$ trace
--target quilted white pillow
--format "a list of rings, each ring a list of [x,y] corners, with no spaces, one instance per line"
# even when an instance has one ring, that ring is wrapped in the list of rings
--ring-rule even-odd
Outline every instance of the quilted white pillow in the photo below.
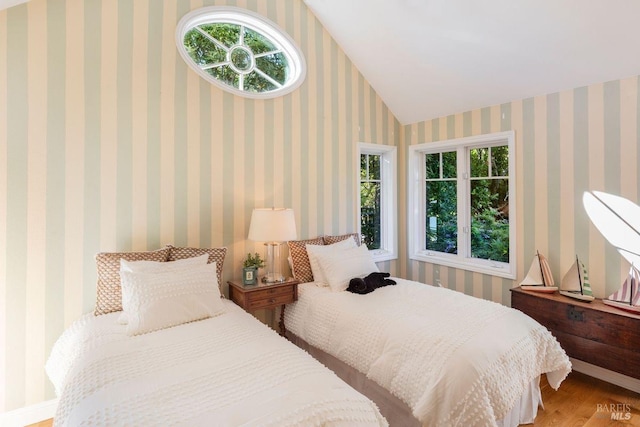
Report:
[[[341,252],[347,249],[354,248],[357,246],[354,239],[350,238],[330,245],[315,245],[307,244],[306,248],[314,280],[318,286],[329,286],[328,282],[318,260],[317,256],[320,255],[331,253]]]
[[[380,272],[368,250],[367,245],[363,244],[354,248],[317,255],[318,262],[332,291],[337,292],[346,290],[351,279],[355,277],[364,277],[373,272]]]
[[[221,299],[217,281],[216,268],[216,263],[210,263],[176,271],[160,273],[121,271],[123,302],[126,295],[127,307],[123,307],[127,317],[127,335],[136,335],[218,315],[224,312],[224,306]]]
[[[200,256],[173,261],[167,262],[145,261],[127,261],[123,259],[120,260],[120,275],[122,272],[145,273],[154,273],[159,274],[171,272],[176,272],[191,268],[195,265],[205,265],[208,261],[208,253]],[[127,324],[126,308],[131,303],[128,301],[129,295],[122,294],[122,304],[123,310],[118,319],[118,324]]]

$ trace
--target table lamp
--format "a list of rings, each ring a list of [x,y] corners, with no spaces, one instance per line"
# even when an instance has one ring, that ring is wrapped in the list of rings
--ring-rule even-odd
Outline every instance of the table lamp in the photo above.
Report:
[[[260,241],[265,242],[266,250],[266,273],[262,280],[267,283],[274,283],[283,282],[285,279],[281,272],[280,246],[282,242],[293,240],[297,238],[294,213],[292,209],[278,208],[255,208],[252,213],[248,239],[255,241]]]

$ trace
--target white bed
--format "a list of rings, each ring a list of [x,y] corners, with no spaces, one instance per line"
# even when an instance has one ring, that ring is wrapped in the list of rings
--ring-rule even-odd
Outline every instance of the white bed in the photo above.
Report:
[[[407,419],[395,413],[405,407],[415,424],[433,426],[511,426],[533,421],[540,401],[539,376],[545,372],[551,386],[557,389],[571,369],[570,361],[551,333],[532,319],[518,311],[499,304],[468,296],[458,292],[393,277],[397,285],[379,288],[366,295],[332,291],[330,287],[311,282],[298,285],[299,301],[286,306],[285,323],[292,339],[310,350],[355,387],[378,403],[382,412],[393,426],[395,419]],[[389,410],[387,396],[395,400]]]
[[[127,335],[125,325],[118,324],[119,312],[97,316],[86,314],[68,328],[56,343],[46,365],[46,370],[59,396],[59,402],[54,421],[55,426],[169,425],[266,426],[334,425],[339,426],[378,426],[387,425],[374,404],[342,381],[331,371],[230,302],[224,301],[224,313],[215,317],[135,336]]]

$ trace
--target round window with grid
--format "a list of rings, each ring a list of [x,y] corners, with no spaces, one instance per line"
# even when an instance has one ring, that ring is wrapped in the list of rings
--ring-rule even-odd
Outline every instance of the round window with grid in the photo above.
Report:
[[[188,65],[205,79],[227,91],[243,96],[255,98],[271,98],[291,92],[301,84],[305,76],[305,64],[303,55],[290,37],[273,23],[261,16],[248,10],[232,7],[205,7],[191,12],[184,16],[179,23],[176,32],[176,42],[181,55]]]

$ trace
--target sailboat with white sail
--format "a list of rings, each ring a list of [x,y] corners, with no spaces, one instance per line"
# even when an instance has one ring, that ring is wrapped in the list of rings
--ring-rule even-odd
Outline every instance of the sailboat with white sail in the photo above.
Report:
[[[593,295],[589,281],[588,274],[584,264],[580,262],[576,255],[576,260],[564,276],[560,285],[560,294],[569,297],[583,301],[590,302],[596,298]]]
[[[612,294],[607,298],[602,300],[607,305],[635,313],[640,313],[640,273],[636,267],[632,264],[628,274],[620,289]]]
[[[520,284],[520,288],[524,290],[531,291],[550,293],[556,292],[559,288],[555,286],[554,281],[547,259],[537,251],[526,276]]]

